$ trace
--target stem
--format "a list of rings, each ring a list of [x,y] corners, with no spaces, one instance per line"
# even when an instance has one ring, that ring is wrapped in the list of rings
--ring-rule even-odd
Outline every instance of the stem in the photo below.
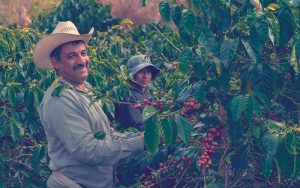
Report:
[[[229,184],[228,171],[228,166],[225,162],[225,183],[224,188],[229,188]]]
[[[177,51],[181,52],[181,50],[174,45],[172,41],[171,41],[162,33],[160,31],[156,26],[153,26],[163,38],[165,38]]]
[[[179,109],[179,110],[172,112],[168,114],[161,114],[160,117],[168,117],[178,113],[182,111],[182,109]]]
[[[206,173],[204,172],[206,172],[204,168],[202,170],[203,174],[203,178],[204,188],[208,187],[206,185]]]

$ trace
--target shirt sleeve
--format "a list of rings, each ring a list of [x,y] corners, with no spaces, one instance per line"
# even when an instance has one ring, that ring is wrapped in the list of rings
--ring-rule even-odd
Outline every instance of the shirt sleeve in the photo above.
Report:
[[[80,104],[73,98],[63,95],[59,97],[53,97],[51,102],[48,103],[47,110],[48,114],[46,119],[50,129],[52,129],[64,146],[67,151],[77,160],[84,164],[91,165],[111,165],[115,164],[120,160],[129,156],[142,152],[144,148],[144,141],[142,136],[138,136],[133,138],[120,138],[112,137],[109,139],[100,140],[95,138],[92,132],[88,121],[85,117]]]
[[[116,132],[114,128],[111,127],[110,130],[111,134],[113,138],[131,138],[139,136],[139,133],[135,133],[127,131],[126,131],[123,133]]]

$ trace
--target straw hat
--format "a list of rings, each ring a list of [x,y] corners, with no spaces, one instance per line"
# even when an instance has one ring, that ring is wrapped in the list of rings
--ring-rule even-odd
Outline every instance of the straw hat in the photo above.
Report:
[[[52,33],[39,40],[35,47],[34,46],[33,55],[33,60],[36,66],[41,69],[52,69],[53,67],[50,59],[50,55],[53,50],[57,47],[65,43],[77,40],[83,40],[86,45],[89,41],[93,33],[94,29],[92,27],[88,34],[79,34],[79,33],[75,25],[70,21],[65,21],[67,22],[59,22]]]
[[[156,78],[160,71],[160,69],[151,63],[150,58],[145,55],[135,55],[128,60],[127,65],[128,71],[131,78],[132,79],[134,78],[135,74],[139,72],[141,70],[147,67],[151,68],[152,76],[153,79]]]

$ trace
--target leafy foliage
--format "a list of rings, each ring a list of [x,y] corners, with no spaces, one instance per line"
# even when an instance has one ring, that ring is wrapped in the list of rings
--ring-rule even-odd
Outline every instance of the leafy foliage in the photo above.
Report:
[[[129,57],[136,54],[147,54],[155,65],[161,68],[162,72],[150,88],[153,95],[152,101],[148,103],[143,113],[146,146],[153,159],[152,168],[147,168],[137,184],[168,187],[221,187],[266,186],[275,187],[294,186],[299,179],[299,123],[300,101],[299,46],[299,12],[297,3],[279,0],[269,1],[233,1],[218,0],[210,1],[191,0],[186,4],[164,0],[159,5],[159,10],[166,23],[164,25],[151,23],[129,30],[130,21],[117,22],[109,16],[109,9],[91,1],[76,2],[71,0],[65,0],[51,13],[42,16],[35,22],[34,27],[43,32],[50,32],[59,20],[71,20],[79,26],[80,32],[85,33],[92,25],[96,30],[88,50],[92,64],[88,80],[93,86],[94,100],[101,100],[105,111],[113,120],[113,103],[121,101],[129,95],[128,74],[124,65]],[[48,174],[45,136],[38,118],[37,108],[43,95],[43,91],[51,84],[55,76],[54,72],[46,72],[36,69],[32,61],[32,48],[42,34],[33,29],[12,29],[0,27],[0,82],[1,96],[0,103],[1,169],[10,169],[0,171],[0,185],[8,187],[44,187]],[[156,157],[161,153],[166,153],[167,157]],[[96,137],[102,139],[100,132]]]

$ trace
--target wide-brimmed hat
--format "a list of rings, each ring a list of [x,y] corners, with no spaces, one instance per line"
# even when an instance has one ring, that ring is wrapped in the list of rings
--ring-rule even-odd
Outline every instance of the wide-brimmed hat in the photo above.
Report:
[[[128,72],[132,80],[133,80],[134,77],[136,73],[137,73],[141,70],[147,67],[151,68],[152,75],[152,79],[154,79],[159,74],[160,70],[160,69],[151,63],[150,58],[145,55],[135,55],[128,60],[127,65]]]
[[[55,28],[52,33],[39,40],[35,47],[34,46],[33,55],[33,60],[36,66],[41,69],[49,69],[53,68],[50,57],[50,55],[55,48],[65,43],[78,40],[83,40],[87,45],[93,33],[94,29],[95,28],[91,28],[88,34],[79,34],[79,33],[75,25],[70,21],[65,21],[67,22],[59,22]]]

